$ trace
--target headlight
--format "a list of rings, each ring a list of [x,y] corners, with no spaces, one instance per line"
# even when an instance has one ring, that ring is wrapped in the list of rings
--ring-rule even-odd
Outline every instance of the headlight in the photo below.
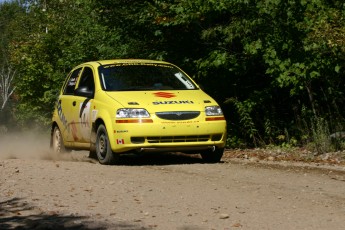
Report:
[[[220,107],[218,106],[208,106],[206,107],[205,108],[205,112],[206,116],[222,116],[223,114],[223,113]]]
[[[116,113],[116,118],[146,118],[150,117],[150,115],[146,109],[118,109]]]

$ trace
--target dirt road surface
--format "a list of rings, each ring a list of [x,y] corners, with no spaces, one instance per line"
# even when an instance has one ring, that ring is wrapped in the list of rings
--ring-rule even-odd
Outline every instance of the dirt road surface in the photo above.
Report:
[[[25,140],[11,144],[13,138],[0,140],[0,229],[185,229],[331,229],[345,229],[345,169],[330,167],[325,169],[302,166],[253,163],[249,161],[235,161],[225,158],[221,164],[203,164],[199,157],[171,154],[159,154],[143,156],[123,156],[120,165],[112,166],[101,165],[89,159],[86,152],[73,152],[67,155],[57,156],[49,152],[47,145],[34,137],[27,136]]]

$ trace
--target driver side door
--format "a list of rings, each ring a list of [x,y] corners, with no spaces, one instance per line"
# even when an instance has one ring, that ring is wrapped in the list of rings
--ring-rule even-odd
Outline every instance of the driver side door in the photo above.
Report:
[[[89,91],[94,93],[88,97],[80,96],[75,95],[72,102],[73,106],[72,111],[73,109],[73,119],[76,125],[76,132],[79,143],[89,143],[91,138],[91,134],[92,122],[91,116],[93,103],[93,99],[95,88],[94,75],[92,67],[85,66],[82,71],[81,75],[79,79],[77,88],[86,87]]]
[[[67,81],[66,82],[63,91],[63,93],[59,96],[57,104],[61,124],[60,126],[63,138],[67,142],[67,146],[68,145],[72,144],[72,142],[77,141],[76,129],[76,125],[73,119],[73,110],[74,92],[79,76],[81,72],[82,68],[78,68],[78,69],[73,70],[70,74]]]

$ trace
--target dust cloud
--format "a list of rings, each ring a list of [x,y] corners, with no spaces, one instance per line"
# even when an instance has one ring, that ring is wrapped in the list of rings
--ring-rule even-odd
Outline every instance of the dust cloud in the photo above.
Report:
[[[7,133],[0,133],[0,160],[9,159],[39,159],[47,160],[80,161],[91,161],[88,157],[88,153],[84,151],[78,152],[73,151],[69,153],[54,153],[50,148],[50,133],[43,133],[33,132],[25,131],[27,132]]]

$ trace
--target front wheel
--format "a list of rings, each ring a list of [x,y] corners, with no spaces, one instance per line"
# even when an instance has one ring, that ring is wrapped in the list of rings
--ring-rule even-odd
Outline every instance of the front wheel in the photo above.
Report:
[[[222,157],[224,152],[224,148],[217,148],[213,151],[206,151],[201,153],[201,156],[204,162],[211,163],[216,163],[220,162],[220,161]]]
[[[117,162],[118,158],[119,157],[112,152],[108,136],[106,129],[104,125],[100,125],[97,130],[96,139],[96,153],[99,163],[107,165],[114,164]]]

